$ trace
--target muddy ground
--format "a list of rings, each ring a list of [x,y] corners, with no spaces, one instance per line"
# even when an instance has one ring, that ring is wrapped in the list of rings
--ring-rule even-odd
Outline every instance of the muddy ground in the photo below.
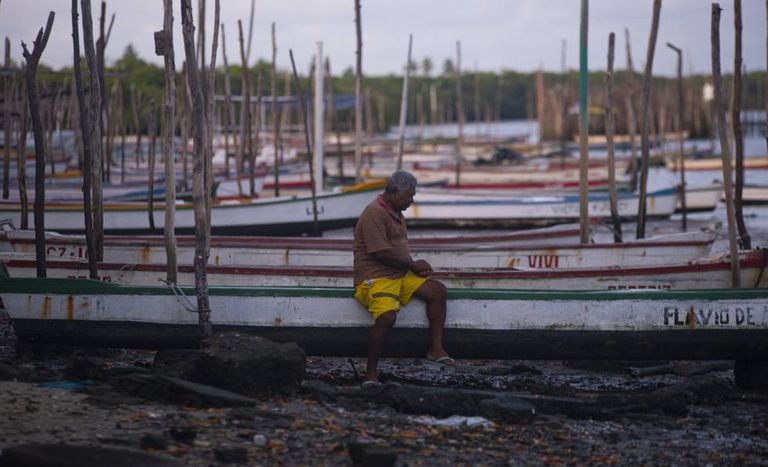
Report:
[[[194,407],[154,402],[104,389],[104,378],[110,375],[150,371],[154,355],[152,351],[23,347],[18,350],[5,322],[0,348],[0,446],[6,454],[11,447],[31,443],[62,443],[93,448],[118,448],[128,453],[151,454],[151,463],[164,459],[191,466],[235,464],[260,465],[351,465],[357,461],[369,465],[541,465],[582,464],[665,465],[768,465],[768,396],[736,389],[732,362],[666,362],[462,361],[459,368],[434,368],[417,359],[385,359],[381,367],[384,386],[372,389],[359,389],[359,373],[365,367],[362,359],[307,357],[305,382],[290,394],[267,397],[243,407]],[[506,411],[504,417],[495,409],[481,416],[457,406],[454,414],[432,410],[426,398],[452,396],[461,392],[509,396],[520,404]],[[393,394],[407,395],[408,403],[391,403]],[[531,405],[534,413],[518,410]]]

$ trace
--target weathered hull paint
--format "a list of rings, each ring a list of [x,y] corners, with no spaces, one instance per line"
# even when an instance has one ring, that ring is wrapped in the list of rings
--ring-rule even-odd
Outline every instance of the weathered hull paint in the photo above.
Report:
[[[513,270],[506,268],[474,268],[438,269],[432,276],[452,288],[488,288],[514,290],[526,289],[543,290],[702,289],[727,288],[731,286],[731,266],[728,258],[719,257],[708,260],[674,265],[644,267],[538,270]],[[212,265],[207,267],[207,278],[209,286],[316,287],[350,286],[353,282],[352,268],[348,266],[246,266]],[[139,264],[99,263],[98,268],[100,280],[132,286],[155,286],[166,277],[166,266],[162,264]],[[743,287],[768,287],[768,275],[765,270],[768,257],[766,250],[756,250],[740,254],[740,282]],[[0,253],[0,261],[7,269],[10,277],[36,277],[36,264],[31,254],[12,253],[6,254]],[[54,278],[88,278],[88,263],[66,260],[48,260],[46,276]],[[194,266],[182,263],[178,268],[178,285],[194,286]]]
[[[492,224],[496,226],[505,225],[542,225],[577,221],[580,216],[580,200],[578,195],[552,196],[545,194],[537,196],[502,196],[431,192],[418,194],[411,208],[405,212],[406,220],[412,225],[440,225],[463,226]],[[668,217],[674,213],[678,197],[678,191],[671,188],[648,193],[645,212],[648,217],[661,218]],[[588,214],[590,218],[610,218],[611,214],[609,196],[605,193],[590,193],[588,200]],[[617,207],[619,216],[624,219],[637,218],[639,196],[632,193],[620,193],[617,198]]]
[[[701,231],[660,236],[643,240],[618,244],[598,243],[582,245],[550,245],[546,244],[510,245],[492,242],[471,244],[414,244],[411,250],[413,256],[427,260],[436,268],[491,268],[552,269],[616,267],[639,265],[652,266],[696,260],[708,255],[717,236],[716,230]],[[323,266],[346,267],[352,264],[352,248],[350,243],[325,242],[320,244],[300,240],[283,242],[257,243],[211,242],[209,264],[241,266]],[[166,264],[165,248],[161,242],[130,238],[105,244],[104,261],[109,263],[134,264]],[[86,260],[83,239],[75,241],[47,241],[48,255],[61,259]],[[177,254],[179,264],[193,263],[194,244],[179,242]],[[8,232],[11,246],[16,252],[34,253],[34,245],[31,239],[24,241],[12,239],[14,232]]]
[[[509,358],[670,358],[767,358],[768,353],[768,289],[721,289],[702,291],[508,291],[488,289],[449,290],[449,313],[446,325],[447,344],[455,356]],[[48,279],[5,279],[0,286],[0,294],[20,338],[46,341],[91,343],[146,347],[194,345],[194,340],[185,344],[185,338],[195,336],[197,316],[185,296],[194,297],[191,287],[176,291],[161,287],[127,287],[93,281]],[[370,316],[352,297],[352,288],[210,288],[213,330],[236,330],[263,335],[280,340],[291,338],[315,354],[363,355],[366,332],[372,321]],[[389,340],[396,344],[394,354],[421,356],[425,345],[427,324],[423,303],[416,300],[399,312],[395,335]]]

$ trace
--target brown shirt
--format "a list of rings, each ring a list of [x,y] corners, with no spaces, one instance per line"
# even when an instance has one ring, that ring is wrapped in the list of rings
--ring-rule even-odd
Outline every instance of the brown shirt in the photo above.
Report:
[[[393,268],[382,263],[376,259],[373,253],[391,248],[396,256],[409,260],[411,257],[408,245],[406,225],[402,213],[394,211],[386,205],[380,195],[366,207],[357,221],[354,234],[354,262],[353,266],[354,274],[354,284],[356,285],[368,279],[385,278],[398,278],[404,276],[408,271]]]

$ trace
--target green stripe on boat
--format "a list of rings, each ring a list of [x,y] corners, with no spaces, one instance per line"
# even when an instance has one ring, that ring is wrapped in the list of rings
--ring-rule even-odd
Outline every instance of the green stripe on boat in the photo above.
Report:
[[[448,300],[466,299],[514,300],[584,300],[599,301],[688,299],[711,300],[768,298],[768,288],[749,289],[668,290],[590,290],[584,291],[540,290],[468,289],[448,289]],[[195,296],[195,287],[181,287],[175,290],[165,286],[126,286],[87,279],[29,278],[3,278],[0,282],[0,293],[50,294],[69,295],[171,295],[180,292],[188,296]],[[333,297],[352,298],[354,291],[352,287],[209,287],[209,294],[221,296],[277,296],[300,297]]]

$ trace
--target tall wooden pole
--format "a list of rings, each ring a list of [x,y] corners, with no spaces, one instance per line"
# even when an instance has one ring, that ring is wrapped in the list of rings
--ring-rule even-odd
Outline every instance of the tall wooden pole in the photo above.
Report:
[[[25,152],[27,136],[28,122],[28,106],[26,101],[22,97],[20,104],[21,108],[20,112],[20,121],[19,130],[16,137],[18,151],[17,152],[17,174],[20,202],[21,223],[20,228],[24,230],[28,229],[29,207],[28,197],[26,183],[26,156]],[[21,96],[26,95],[26,79],[21,79]],[[95,254],[91,257],[95,258]]]
[[[732,288],[740,288],[740,279],[734,207],[732,179],[732,169],[729,143],[726,125],[726,110],[723,98],[724,94],[721,75],[720,54],[720,41],[719,28],[721,7],[718,3],[712,3],[711,40],[712,73],[714,89],[714,102],[718,123],[718,130],[721,148],[724,186],[726,197],[726,207],[729,241],[732,278]]]
[[[587,56],[588,46],[588,0],[581,0],[580,41],[579,99],[580,135],[580,159],[579,168],[580,190],[580,240],[582,244],[589,243],[588,183],[588,135],[589,131],[588,120],[588,60]]]
[[[355,178],[358,183],[362,181],[361,168],[362,170],[362,120],[363,116],[362,101],[362,36],[361,27],[360,0],[354,0],[355,10],[356,36],[356,41],[357,45],[356,52],[355,85],[355,151],[354,155],[355,161]]]
[[[103,218],[102,159],[101,128],[100,124],[101,110],[101,88],[102,84],[99,74],[93,35],[93,24],[90,0],[81,0],[83,40],[86,61],[88,65],[90,82],[89,103],[87,111],[89,115],[89,120],[93,125],[90,136],[92,148],[91,184],[93,208],[93,234],[96,257],[97,261],[101,261],[103,257],[104,235]]]
[[[608,64],[606,82],[606,96],[605,121],[607,145],[608,157],[609,195],[609,201],[614,236],[614,240],[617,244],[622,242],[622,228],[618,211],[615,165],[614,143],[615,121],[613,103],[614,76],[613,72],[615,40],[615,35],[612,31],[609,35]]]
[[[83,213],[85,217],[85,246],[88,253],[88,270],[90,279],[99,279],[96,255],[96,243],[93,233],[93,192],[91,188],[91,167],[93,163],[93,139],[91,135],[94,123],[90,119],[83,81],[83,75],[80,65],[80,41],[78,16],[77,11],[77,0],[72,0],[72,43],[74,63],[75,86],[80,119],[80,130],[82,134],[83,158]]]
[[[627,110],[626,114],[628,131],[630,139],[630,164],[628,169],[630,172],[630,191],[635,192],[637,188],[637,179],[638,165],[636,137],[637,135],[637,106],[635,105],[636,85],[635,75],[632,58],[629,29],[625,28],[625,38],[628,78],[628,88],[626,98],[625,97]]]
[[[156,228],[154,220],[154,184],[156,161],[156,141],[157,137],[156,124],[156,101],[152,97],[149,104],[149,111],[147,115],[147,127],[149,139],[148,154],[148,194],[147,201],[148,223],[151,234],[156,234]]]
[[[175,114],[176,110],[175,58],[173,44],[173,0],[163,0],[164,6],[164,13],[163,30],[155,33],[155,53],[164,57],[165,82],[164,87],[163,120],[163,153],[165,173],[165,204],[164,239],[166,254],[166,280],[173,285],[177,283],[177,268],[176,239],[174,230],[176,190],[175,185],[174,150],[173,138],[176,122]]]
[[[682,230],[687,232],[687,211],[686,188],[685,158],[684,151],[684,133],[685,129],[684,118],[684,94],[682,72],[682,50],[670,43],[666,45],[677,53],[677,110],[675,120],[675,125],[676,129],[679,134],[679,159],[680,180],[679,193],[682,212]]]
[[[10,46],[10,40],[6,37],[5,43],[4,66],[6,73],[3,79],[4,85],[4,138],[3,161],[2,198],[8,200],[10,192],[10,161],[11,135],[12,123],[11,114],[12,102],[11,104],[12,94],[11,90],[14,84],[14,75],[11,71]],[[23,150],[17,147],[18,152]]]
[[[273,165],[274,171],[274,197],[280,197],[279,177],[280,159],[280,125],[281,121],[280,106],[277,101],[277,69],[276,62],[277,58],[276,27],[274,21],[271,26],[272,50],[272,57],[270,73],[271,109],[272,124],[274,161]]]
[[[29,52],[26,44],[22,41],[23,55],[26,61],[26,75],[28,103],[32,119],[35,147],[35,190],[34,213],[37,277],[46,277],[46,259],[44,214],[45,210],[45,188],[44,184],[45,172],[45,155],[44,132],[40,110],[36,80],[37,67],[41,56],[47,44],[53,24],[55,14],[51,10],[44,30],[40,28],[34,41],[33,52]]]
[[[461,65],[461,41],[456,41],[456,53],[457,55],[455,67],[456,95],[456,105],[458,132],[456,143],[456,162],[455,183],[458,188],[460,185],[462,158],[463,133],[465,117],[464,112],[463,95],[461,82],[462,78]]]
[[[412,41],[412,34],[409,34],[408,50],[401,95],[401,102],[399,122],[398,154],[397,165],[397,170],[401,170],[404,150],[405,127],[407,118],[408,108],[408,91],[411,63]]]
[[[638,199],[638,208],[636,238],[641,239],[645,237],[646,204],[649,155],[649,114],[652,73],[653,62],[657,37],[660,12],[661,8],[661,0],[654,0],[652,25],[648,44],[645,68],[643,80],[642,97],[641,142],[641,172]]]
[[[765,75],[764,89],[766,90],[764,93],[765,103],[766,119],[765,138],[767,149],[768,147],[768,72]],[[768,69],[768,0],[766,0],[766,45],[766,66]]]
[[[734,43],[735,49],[734,58],[733,91],[732,97],[731,122],[733,131],[735,154],[735,177],[734,198],[735,216],[738,229],[741,248],[751,249],[751,238],[747,230],[744,219],[742,202],[743,198],[744,172],[744,140],[741,122],[742,92],[742,19],[741,0],[734,0],[734,12],[735,34]]]
[[[191,4],[191,0],[181,0],[182,27],[186,61],[187,80],[192,98],[192,108],[194,152],[193,179],[193,196],[195,227],[195,246],[194,261],[198,319],[201,343],[206,346],[212,332],[212,327],[210,321],[210,308],[206,267],[208,258],[207,243],[206,211],[205,207],[204,156],[205,113],[202,86],[198,69],[194,40],[194,28]]]
[[[222,49],[222,58],[224,66],[224,81],[226,105],[228,114],[227,128],[225,134],[225,142],[229,140],[228,136],[232,135],[232,142],[234,154],[239,154],[237,139],[237,132],[233,132],[232,129],[236,124],[235,109],[232,101],[231,78],[229,66],[226,51],[226,45],[224,24],[221,25]],[[225,163],[226,177],[228,180],[230,177],[230,172],[229,151],[226,151]]]
[[[314,184],[316,193],[322,191],[323,186],[324,154],[324,122],[325,118],[324,91],[324,66],[322,42],[317,42],[317,50],[315,58],[314,103],[314,145],[312,154],[314,159]]]
[[[289,49],[289,51],[296,90],[296,94],[300,104],[300,114],[303,125],[306,146],[308,157],[309,168],[311,183],[311,192],[314,232],[315,236],[319,236],[320,234],[318,219],[318,212],[317,208],[315,174],[313,163],[313,158],[309,132],[309,124],[307,115],[306,106],[298,74],[297,73],[295,63],[293,56],[292,49]]]
[[[242,174],[242,168],[246,160],[249,161],[253,150],[253,140],[251,136],[251,91],[250,72],[244,44],[242,22],[238,20],[238,26],[240,49],[242,65],[241,118],[241,138],[240,153],[237,162],[238,169],[237,176],[238,195],[242,196],[241,180]]]

